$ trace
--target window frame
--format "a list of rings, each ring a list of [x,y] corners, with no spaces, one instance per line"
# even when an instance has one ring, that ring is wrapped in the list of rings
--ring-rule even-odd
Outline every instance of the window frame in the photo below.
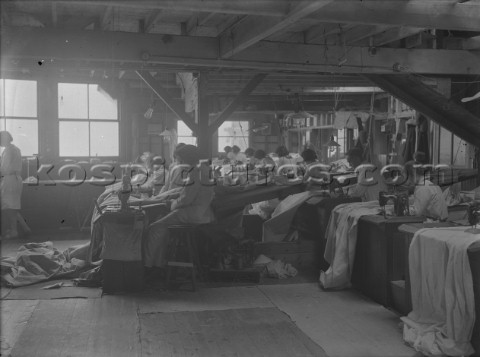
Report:
[[[240,139],[243,138],[246,142],[246,148],[250,147],[250,127],[251,125],[250,120],[246,119],[247,120],[225,120],[220,126],[216,133],[217,141],[217,152],[223,152],[223,147],[219,147],[220,143],[220,138],[231,138],[235,137]],[[247,130],[242,128],[242,130],[244,135],[238,136],[229,136],[221,135],[219,134],[220,128],[223,125],[228,122],[238,122],[238,123],[242,122],[246,122],[248,126]]]
[[[68,79],[66,80],[56,82],[56,105],[57,121],[58,137],[57,135],[58,143],[58,156],[60,160],[73,159],[78,159],[82,160],[98,158],[104,160],[117,160],[121,158],[121,152],[122,154],[121,145],[121,105],[120,100],[116,99],[117,111],[117,119],[90,119],[90,85],[100,85],[102,84],[95,81],[89,81]],[[87,85],[87,118],[61,118],[59,111],[59,88],[60,84],[68,84]],[[84,122],[88,123],[88,149],[89,155],[85,156],[77,155],[62,155],[60,145],[60,122],[73,123],[77,123]],[[118,132],[117,141],[117,146],[118,154],[116,155],[95,156],[91,155],[91,122],[96,123],[116,123]]]
[[[0,77],[0,81],[3,88],[1,103],[3,104],[3,113],[0,112],[0,121],[3,121],[4,126],[4,130],[8,130],[7,127],[7,120],[22,120],[35,121],[37,124],[37,148],[37,152],[30,155],[26,155],[18,145],[16,145],[21,150],[22,158],[26,158],[39,155],[40,153],[39,116],[39,105],[40,107],[38,91],[39,87],[39,82],[37,79],[25,78],[17,78],[6,76],[1,78]],[[17,81],[24,81],[35,82],[36,110],[36,117],[18,116],[8,116],[6,112],[6,87],[5,82],[6,80]],[[15,137],[14,139],[14,145],[15,143]]]

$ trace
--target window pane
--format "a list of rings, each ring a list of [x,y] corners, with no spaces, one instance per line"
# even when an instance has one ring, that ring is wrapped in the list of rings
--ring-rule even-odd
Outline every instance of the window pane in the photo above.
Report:
[[[439,163],[442,164],[446,164],[450,165],[451,163],[451,152],[452,146],[451,142],[452,134],[447,130],[443,128],[440,128],[440,142],[439,144],[440,148]]]
[[[37,85],[36,81],[12,80],[7,79],[5,82],[5,116],[26,117],[37,117]]]
[[[89,156],[88,122],[67,122],[61,121],[59,127],[59,137],[60,151],[59,149],[60,156]]]
[[[4,98],[4,80],[2,79],[0,79],[0,116],[4,116],[5,115]]]
[[[119,140],[118,123],[94,122],[90,122],[90,156],[119,156]]]
[[[89,119],[108,119],[115,120],[118,118],[117,109],[117,100],[112,99],[106,92],[99,90],[99,86],[90,84],[89,87]]]
[[[0,130],[6,130],[5,127],[5,120],[4,118],[0,118]]]
[[[248,136],[249,125],[249,121],[226,121],[219,127],[218,131],[218,135],[221,136]]]
[[[466,146],[465,142],[458,137],[454,135],[453,152],[453,165],[458,166],[466,166]]]
[[[67,119],[71,118],[82,119],[87,119],[88,112],[87,93],[87,84],[65,83],[58,83],[58,112],[59,118],[63,118]]]
[[[22,156],[31,156],[38,153],[38,121],[30,119],[6,119],[6,130],[9,131],[13,138],[13,144],[17,146],[20,149]]]
[[[177,122],[177,134],[179,137],[182,136],[190,137],[192,136],[192,132],[190,129],[183,121],[179,120]]]

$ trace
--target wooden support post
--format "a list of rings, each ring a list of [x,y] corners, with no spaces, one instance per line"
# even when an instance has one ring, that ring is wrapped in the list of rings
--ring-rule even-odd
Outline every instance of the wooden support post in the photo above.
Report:
[[[208,74],[205,72],[201,72],[197,78],[198,84],[198,97],[196,114],[197,122],[197,129],[196,133],[197,139],[197,145],[201,153],[202,159],[207,159],[211,158],[212,152],[212,133],[209,127],[209,106],[207,92],[208,78]]]
[[[166,89],[159,83],[153,77],[148,71],[144,70],[136,70],[137,75],[144,81],[163,102],[194,132],[197,132],[197,126],[192,118],[185,112],[184,108],[177,104],[174,99]]]
[[[210,126],[210,131],[212,135],[220,126],[236,109],[245,99],[258,85],[268,74],[263,73],[255,75],[241,91],[237,97],[218,115]]]

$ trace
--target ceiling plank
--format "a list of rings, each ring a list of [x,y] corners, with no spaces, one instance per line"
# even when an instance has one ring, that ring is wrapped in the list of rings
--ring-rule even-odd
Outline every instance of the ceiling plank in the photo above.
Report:
[[[357,42],[375,35],[384,31],[391,27],[388,26],[378,25],[374,26],[364,26],[360,28],[355,27],[347,31],[344,35],[344,40],[347,45],[351,45]]]
[[[144,31],[147,33],[152,31],[155,25],[161,16],[162,16],[163,12],[162,10],[155,10],[150,13],[145,20],[145,24]]]
[[[345,32],[355,26],[354,24],[342,24],[324,23],[324,24],[313,26],[306,31],[305,32],[305,41],[308,43],[322,43],[326,37],[343,32]]]
[[[240,92],[230,104],[214,119],[213,123],[209,125],[209,131],[213,134],[221,125],[236,109],[262,81],[268,74],[263,73],[255,75]]]
[[[347,6],[342,0],[334,2],[326,6],[319,12],[308,18],[316,18],[319,22],[332,23],[350,23],[372,25],[381,25],[415,27],[434,29],[444,29],[466,31],[480,31],[480,6],[476,3],[470,2],[459,4],[455,2],[445,1],[426,1],[422,0],[400,1],[386,1],[365,0],[361,1],[350,1]]]
[[[209,21],[213,18],[214,18],[216,14],[215,12],[210,12],[212,13],[197,13],[191,16],[187,22],[186,27],[187,36],[188,35],[196,35],[198,31],[197,30],[199,27],[203,27]]]
[[[113,6],[107,6],[105,9],[101,18],[101,22],[100,24],[103,31],[108,30],[112,22]]]
[[[180,119],[194,132],[198,131],[197,130],[197,125],[192,117],[185,112],[184,108],[180,105],[174,99],[171,95],[148,71],[142,70],[136,70],[137,75],[149,86],[152,90],[177,116]]]
[[[480,49],[480,36],[476,36],[465,40],[463,46],[463,48],[467,50],[471,50]]]
[[[217,38],[180,36],[170,35],[166,43],[163,35],[118,32],[68,31],[56,31],[44,29],[15,27],[3,29],[0,49],[3,57],[20,61],[33,61],[37,58],[51,58],[58,62],[87,61],[106,64],[121,63],[144,66],[167,65],[183,69],[201,68],[208,67],[216,69],[224,68],[253,69],[264,71],[284,70],[302,72],[363,73],[394,73],[398,70],[427,74],[462,74],[471,75],[480,74],[480,62],[474,51],[430,49],[414,49],[378,48],[375,55],[370,55],[368,47],[350,47],[346,54],[343,46],[308,45],[291,43],[287,44],[262,41],[256,44],[227,60],[218,59],[218,43]],[[346,60],[345,65],[339,66],[339,61],[344,55]]]
[[[372,40],[374,46],[382,46],[402,39],[419,33],[425,30],[424,28],[399,27],[398,27],[397,28],[393,28],[386,31],[373,37],[373,42]]]
[[[332,0],[322,0],[312,1],[306,0],[297,4],[288,15],[283,18],[279,21],[275,18],[268,18],[261,16],[249,16],[230,28],[221,35],[219,40],[220,44],[220,57],[225,58],[229,58],[262,40],[272,35],[284,30],[294,23],[312,13],[329,4]]]
[[[229,14],[271,16],[276,17],[286,15],[287,8],[290,1],[286,0],[271,0],[231,1],[207,0],[163,0],[159,1],[143,0],[137,0],[133,1],[129,0],[96,1],[88,0],[60,0],[59,3],[89,7],[96,6],[111,6],[138,9],[157,9],[179,11],[206,12],[213,12]],[[29,3],[37,3],[38,0],[34,1],[30,0]]]
[[[53,27],[57,27],[58,23],[57,5],[55,2],[52,2],[51,5],[52,24]]]

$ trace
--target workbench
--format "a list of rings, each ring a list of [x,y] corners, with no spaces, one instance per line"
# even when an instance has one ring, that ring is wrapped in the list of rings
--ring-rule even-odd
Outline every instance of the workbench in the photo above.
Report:
[[[357,238],[355,258],[351,279],[352,285],[358,290],[375,301],[385,306],[392,307],[391,281],[404,280],[404,263],[405,247],[402,236],[398,229],[400,225],[408,223],[419,223],[424,221],[424,217],[411,216],[395,217],[388,217],[386,218],[382,215],[367,215],[360,218],[358,222]]]

